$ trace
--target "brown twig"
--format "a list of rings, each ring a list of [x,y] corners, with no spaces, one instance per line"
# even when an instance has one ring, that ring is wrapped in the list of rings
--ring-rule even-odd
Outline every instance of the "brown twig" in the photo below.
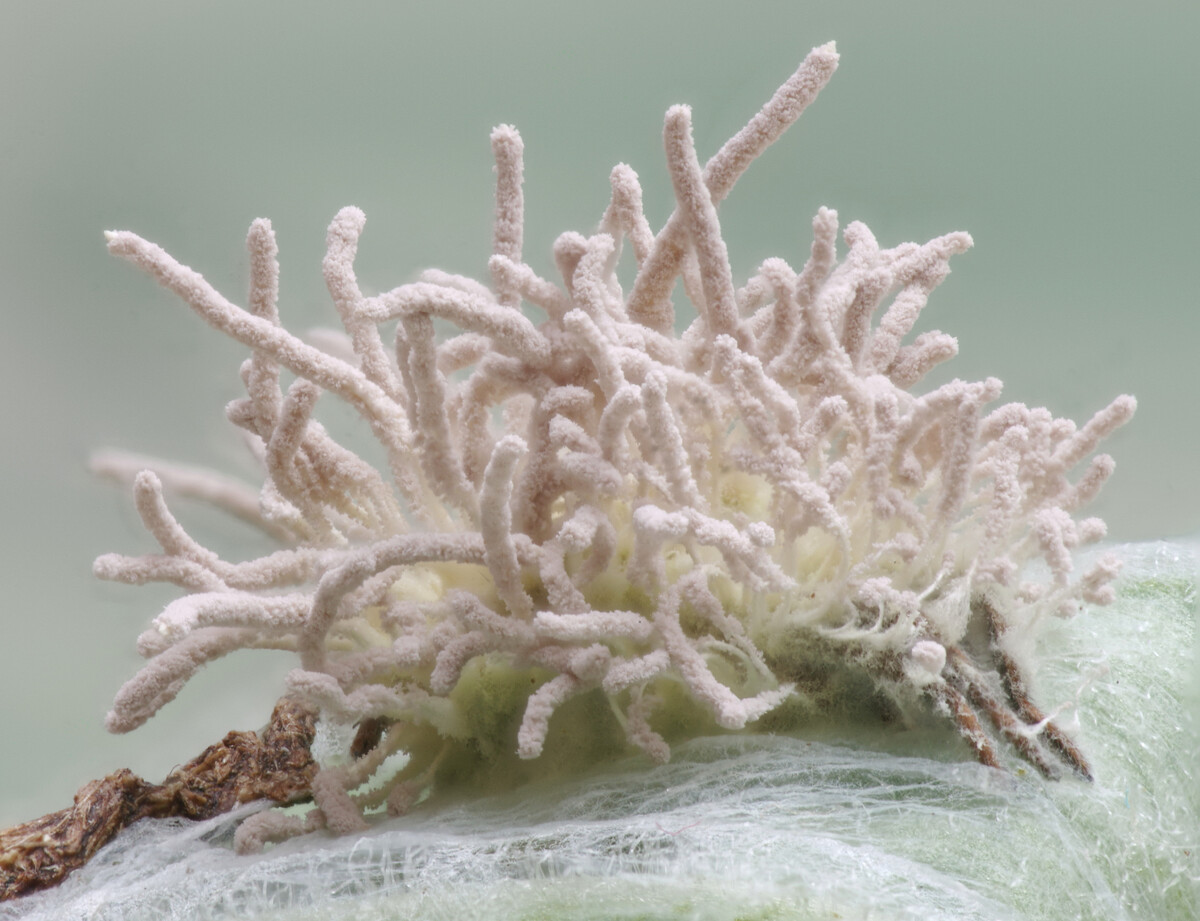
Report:
[[[316,766],[310,752],[315,726],[315,713],[304,705],[285,697],[277,703],[268,726],[262,733],[233,731],[188,763],[172,771],[161,785],[151,784],[125,769],[85,785],[76,794],[73,806],[0,832],[0,901],[57,885],[73,870],[83,865],[105,844],[126,827],[143,818],[183,817],[199,821],[222,814],[238,805],[258,799],[291,802],[308,797]]]

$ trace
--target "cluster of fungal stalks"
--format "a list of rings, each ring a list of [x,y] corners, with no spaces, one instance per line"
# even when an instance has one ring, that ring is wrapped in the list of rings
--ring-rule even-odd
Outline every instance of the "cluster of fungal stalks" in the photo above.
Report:
[[[123,582],[171,581],[187,593],[167,606],[138,641],[147,665],[119,691],[107,726],[127,732],[160,710],[202,664],[238,648],[294,649],[301,663],[288,677],[288,693],[318,709],[326,742],[307,820],[267,812],[242,828],[243,850],[318,826],[352,833],[372,810],[403,813],[433,784],[489,776],[532,759],[559,763],[632,744],[660,763],[685,732],[741,729],[788,702],[828,703],[850,674],[902,719],[936,711],[955,723],[983,763],[1000,764],[999,737],[1049,776],[1059,761],[1087,775],[1080,751],[1029,699],[1021,661],[1041,617],[1111,600],[1115,561],[1107,556],[1082,576],[1072,573],[1072,550],[1105,534],[1100,520],[1075,518],[1113,470],[1111,457],[1089,455],[1135,408],[1124,395],[1081,426],[1014,402],[984,412],[1000,396],[1000,381],[952,381],[922,394],[914,390],[931,368],[956,353],[956,340],[940,331],[909,335],[929,295],[972,240],[962,232],[886,249],[857,221],[841,231],[848,252],[837,261],[838,215],[823,207],[814,219],[811,253],[800,271],[773,257],[736,289],[716,210],[744,169],[796,119],[836,70],[834,45],[816,48],[762,110],[702,167],[693,146],[690,109],[668,110],[663,139],[677,207],[656,235],[643,212],[637,175],[625,164],[611,171],[611,202],[594,234],[562,233],[552,249],[561,281],[542,278],[523,260],[522,140],[508,125],[491,134],[497,174],[494,246],[487,284],[437,271],[374,297],[361,292],[353,266],[364,214],[346,207],[331,223],[323,272],[345,333],[322,333],[312,344],[288,332],[278,319],[276,242],[267,220],[251,225],[249,305],[239,308],[158,247],[129,232],[109,233],[109,247],[182,298],[206,321],[251,350],[241,370],[248,396],[229,405],[227,417],[244,431],[266,474],[261,490],[183,468],[107,453],[95,462],[103,473],[132,481],[138,511],[162,553],[98,558],[97,575]],[[206,498],[279,538],[284,548],[260,559],[231,563],[191,538],[166,506],[167,492]],[[354,408],[386,452],[384,472],[333,440],[313,414],[326,392]],[[680,335],[672,300],[678,279],[695,315]],[[616,267],[626,245],[638,264],[631,290],[623,292]],[[1025,563],[1040,556],[1046,576],[1033,580]],[[439,339],[435,319],[460,330]]]

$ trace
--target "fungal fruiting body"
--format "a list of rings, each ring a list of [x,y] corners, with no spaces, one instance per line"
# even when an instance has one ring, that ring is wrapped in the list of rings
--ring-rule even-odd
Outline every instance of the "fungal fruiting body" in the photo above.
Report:
[[[1061,762],[1086,776],[1083,754],[1031,701],[1025,679],[1029,639],[1044,616],[1110,600],[1117,562],[1108,556],[1079,576],[1071,552],[1104,536],[1099,519],[1075,517],[1113,471],[1097,443],[1131,416],[1135,400],[1122,395],[1082,426],[1014,402],[994,408],[1001,382],[957,380],[920,392],[927,371],[956,353],[956,340],[940,331],[909,336],[928,297],[972,240],[963,232],[886,249],[857,221],[841,230],[847,251],[837,260],[838,214],[823,207],[813,220],[812,250],[800,271],[773,257],[737,289],[716,212],[743,170],[799,116],[833,74],[838,58],[833,44],[817,47],[749,123],[701,166],[685,105],[667,111],[663,139],[677,206],[656,235],[643,212],[638,176],[625,164],[611,171],[611,202],[592,236],[564,232],[552,248],[561,280],[542,278],[523,259],[522,139],[506,125],[491,134],[497,174],[494,243],[486,283],[434,270],[381,295],[363,294],[353,264],[365,217],[357,208],[342,209],[329,227],[323,274],[345,331],[301,340],[280,323],[277,250],[269,221],[254,221],[248,236],[251,276],[247,307],[237,306],[158,247],[127,231],[108,234],[110,250],[148,273],[251,352],[240,370],[248,395],[226,407],[264,468],[261,490],[195,471],[109,452],[95,460],[102,473],[132,482],[137,508],[162,553],[98,558],[98,576],[130,583],[169,581],[185,590],[138,640],[147,664],[119,691],[107,726],[127,732],[159,711],[203,663],[240,648],[292,649],[300,657],[287,691],[318,709],[325,741],[308,822],[267,812],[243,828],[244,849],[321,824],[340,832],[359,830],[370,810],[404,811],[433,783],[486,778],[524,764],[552,765],[632,744],[660,763],[681,733],[741,729],[781,708],[832,706],[845,681],[858,682],[894,717],[939,713],[955,724],[983,763],[1000,764],[1000,738],[1049,776]],[[283,548],[263,558],[231,563],[190,537],[165,504],[168,493],[211,501],[279,538]],[[387,468],[380,471],[334,440],[313,416],[324,394],[349,403],[382,446]],[[630,290],[622,290],[616,265],[628,248],[638,268]],[[677,279],[693,315],[676,315]],[[401,752],[409,759],[397,773],[380,767]],[[1034,579],[1025,564],[1039,558],[1046,576]],[[439,337],[434,320],[458,331]]]

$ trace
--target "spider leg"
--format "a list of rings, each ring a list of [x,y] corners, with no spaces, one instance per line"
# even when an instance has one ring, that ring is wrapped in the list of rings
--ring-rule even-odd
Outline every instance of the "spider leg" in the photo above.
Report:
[[[1064,762],[1086,780],[1094,780],[1089,764],[1079,748],[1067,734],[1047,717],[1030,699],[1026,690],[1023,677],[1015,662],[1007,654],[999,653],[996,658],[1005,692],[1022,720],[1031,725],[1043,724],[1042,732],[1048,744]]]
[[[1005,707],[986,686],[983,678],[968,660],[966,654],[957,648],[948,650],[948,671],[950,679],[966,697],[973,706],[987,715],[990,721],[1019,753],[1049,779],[1058,779],[1059,771],[1047,758],[1042,749],[1032,737],[1022,730],[1022,725],[1012,711]]]
[[[987,625],[991,648],[1005,693],[1013,709],[1022,721],[1029,725],[1043,725],[1042,733],[1047,743],[1063,762],[1088,781],[1094,780],[1089,765],[1082,752],[1070,737],[1047,717],[1033,702],[1029,695],[1024,677],[1017,663],[1003,648],[999,640],[1005,629],[1001,616],[990,600],[984,597],[976,597],[972,603],[973,609],[983,616]]]
[[[949,682],[939,682],[931,687],[930,694],[946,708],[961,734],[973,748],[980,763],[986,766],[999,768],[1000,764],[997,752],[991,740],[981,725],[975,712],[964,695]]]

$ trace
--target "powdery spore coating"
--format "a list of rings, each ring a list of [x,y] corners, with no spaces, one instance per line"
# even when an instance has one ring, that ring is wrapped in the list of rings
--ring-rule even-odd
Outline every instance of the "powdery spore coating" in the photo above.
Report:
[[[660,763],[669,757],[666,709],[682,695],[708,714],[707,727],[740,730],[798,692],[820,697],[819,655],[867,675],[902,716],[931,708],[952,718],[986,764],[998,759],[980,714],[1045,772],[1054,773],[1041,744],[1085,774],[1087,764],[1060,731],[1037,741],[1022,726],[1040,718],[1028,699],[999,701],[991,687],[1022,687],[1018,657],[1043,614],[1111,598],[1112,558],[1077,578],[1071,551],[1104,535],[1102,522],[1073,518],[1113,470],[1110,457],[1097,456],[1074,483],[1068,476],[1135,407],[1121,396],[1083,427],[1016,403],[984,413],[1001,383],[953,381],[922,394],[912,391],[930,369],[956,352],[955,339],[935,331],[907,340],[928,297],[972,240],[961,232],[885,250],[859,222],[845,227],[846,259],[836,262],[837,212],[823,207],[814,220],[811,256],[799,272],[775,257],[736,290],[716,209],[743,170],[810,104],[838,64],[833,44],[817,47],[756,117],[702,168],[692,142],[690,108],[668,110],[663,138],[678,208],[655,237],[643,212],[637,174],[622,163],[611,172],[612,200],[595,235],[563,234],[554,246],[561,286],[523,264],[523,142],[509,125],[492,132],[498,188],[490,285],[436,271],[373,298],[362,294],[353,267],[364,214],[346,207],[329,226],[324,274],[346,334],[321,334],[319,348],[290,334],[279,322],[277,249],[269,221],[250,227],[250,309],[238,307],[158,247],[128,232],[109,233],[109,249],[161,281],[213,326],[251,349],[242,371],[248,394],[226,411],[261,459],[265,477],[255,509],[250,488],[185,468],[105,453],[96,468],[133,484],[138,509],[162,554],[97,559],[97,576],[132,583],[171,581],[189,593],[166,608],[138,643],[149,662],[120,692],[107,723],[114,732],[136,728],[172,698],[199,666],[236,648],[286,648],[301,656],[288,687],[340,726],[380,717],[391,727],[368,754],[333,758],[313,789],[322,814],[304,827],[361,828],[354,810],[414,799],[463,745],[485,759],[538,758],[555,732],[554,712],[577,696],[602,695],[628,741]],[[206,497],[282,540],[286,548],[257,560],[231,564],[193,540],[168,510],[164,492]],[[383,474],[334,441],[312,415],[326,391],[352,405],[384,448],[389,469]],[[373,792],[349,795],[396,751],[408,751],[409,763]],[[669,295],[681,275],[695,318],[678,337]],[[628,238],[639,270],[627,298],[615,270]],[[1026,562],[1040,556],[1051,568],[1048,584],[1023,578]],[[250,847],[296,828],[265,826],[245,836]],[[986,649],[967,648],[972,623],[986,627]],[[435,318],[462,330],[438,341]],[[519,309],[525,301],[546,315],[536,324]],[[285,393],[278,378],[282,368],[296,377]],[[396,323],[390,350],[379,328]]]

